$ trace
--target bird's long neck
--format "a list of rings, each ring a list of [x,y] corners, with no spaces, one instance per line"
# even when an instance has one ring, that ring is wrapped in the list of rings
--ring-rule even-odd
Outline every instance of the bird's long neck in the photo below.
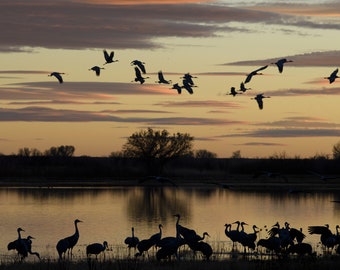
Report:
[[[75,235],[79,236],[79,232],[77,224],[77,222],[75,222]]]
[[[134,228],[132,228],[132,238],[134,238]]]
[[[160,239],[162,235],[162,226],[159,226],[160,233],[159,231]]]
[[[21,230],[17,230],[18,234],[18,240],[21,240]]]

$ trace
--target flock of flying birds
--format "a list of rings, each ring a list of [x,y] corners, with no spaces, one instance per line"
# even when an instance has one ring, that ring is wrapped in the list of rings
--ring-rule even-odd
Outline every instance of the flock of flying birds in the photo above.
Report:
[[[238,94],[244,93],[252,88],[246,88],[245,84],[249,83],[255,75],[262,75],[261,71],[266,69],[269,65],[265,65],[247,74],[246,79],[240,85],[240,89],[237,91],[235,87],[231,87],[230,92],[226,95],[231,95],[235,97]],[[187,73],[182,77],[182,86],[178,83],[174,83],[171,89],[176,89],[178,94],[182,94],[182,89],[185,89],[189,94],[193,94],[193,87],[197,87],[191,78],[198,78],[193,76],[189,73]],[[145,63],[139,60],[133,60],[131,64],[134,68],[135,72],[135,76],[134,81],[143,84],[148,77],[143,77],[143,74],[147,74],[146,73]],[[103,65],[120,61],[115,59],[114,58],[114,51],[111,51],[110,54],[105,50],[103,50],[105,61],[106,61]],[[257,103],[260,110],[264,109],[263,108],[263,98],[270,98],[270,96],[266,96],[262,93],[255,95],[252,99],[256,100]],[[286,58],[282,58],[274,63],[277,67],[279,72],[282,73],[283,71],[284,64],[290,62],[294,62],[291,60],[287,60]],[[173,82],[170,80],[166,80],[161,70],[158,73],[158,81],[155,83],[164,84],[170,84]],[[328,79],[330,84],[334,82],[336,78],[340,78],[337,75],[338,71],[338,67],[327,77],[323,78]],[[63,83],[63,79],[62,74],[66,74],[59,72],[53,72],[47,76],[53,76],[58,79],[59,83]],[[94,71],[97,76],[100,76],[101,71],[105,67],[100,67],[96,65],[89,69],[90,71]]]

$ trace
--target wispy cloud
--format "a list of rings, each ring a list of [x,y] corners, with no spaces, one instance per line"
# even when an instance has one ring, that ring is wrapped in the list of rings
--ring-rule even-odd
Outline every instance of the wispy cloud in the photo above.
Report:
[[[241,108],[241,106],[239,104],[231,102],[220,101],[214,100],[207,100],[205,101],[170,101],[162,102],[154,104],[154,105],[158,105],[166,107],[214,107],[233,108]]]

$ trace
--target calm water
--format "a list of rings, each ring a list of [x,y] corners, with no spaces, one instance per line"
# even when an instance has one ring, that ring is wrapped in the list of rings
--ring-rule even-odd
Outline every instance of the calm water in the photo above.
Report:
[[[7,251],[7,243],[16,239],[17,235],[16,228],[21,227],[26,231],[22,233],[23,238],[30,235],[36,238],[33,243],[34,250],[38,252],[45,258],[57,258],[55,246],[58,240],[74,233],[74,219],[79,218],[84,223],[79,223],[80,237],[75,253],[80,257],[84,255],[86,245],[90,243],[107,241],[112,248],[111,256],[127,256],[127,250],[123,242],[125,238],[131,234],[131,227],[135,226],[135,233],[140,240],[158,232],[158,224],[163,224],[163,236],[174,236],[176,218],[172,216],[177,213],[181,214],[181,224],[194,229],[200,234],[206,231],[212,236],[207,240],[217,252],[221,249],[228,250],[231,243],[224,234],[224,224],[239,220],[244,221],[251,225],[255,224],[259,227],[270,226],[279,221],[282,226],[287,220],[294,228],[302,228],[307,235],[305,242],[311,243],[315,248],[320,237],[308,235],[307,230],[308,225],[323,225],[328,223],[334,232],[336,224],[340,224],[340,204],[331,201],[340,199],[337,194],[327,193],[294,194],[280,193],[262,193],[233,191],[214,188],[159,188],[126,187],[122,188],[98,189],[60,188],[46,189],[32,188],[19,189],[13,188],[0,188],[0,211],[1,215],[0,230],[0,256],[14,256],[14,252]],[[261,231],[259,238],[266,238],[266,230]],[[246,226],[245,231],[250,232],[252,226]]]

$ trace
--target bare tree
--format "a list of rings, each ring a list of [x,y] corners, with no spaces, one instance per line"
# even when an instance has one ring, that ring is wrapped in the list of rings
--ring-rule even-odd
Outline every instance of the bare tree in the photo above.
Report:
[[[72,157],[75,151],[75,147],[70,145],[63,145],[56,147],[52,147],[44,152],[44,155],[48,156],[59,157]]]
[[[340,141],[334,145],[333,146],[332,153],[333,151],[333,159],[340,159]]]
[[[196,150],[194,156],[196,158],[217,158],[217,154],[204,149],[198,149],[200,150]]]

